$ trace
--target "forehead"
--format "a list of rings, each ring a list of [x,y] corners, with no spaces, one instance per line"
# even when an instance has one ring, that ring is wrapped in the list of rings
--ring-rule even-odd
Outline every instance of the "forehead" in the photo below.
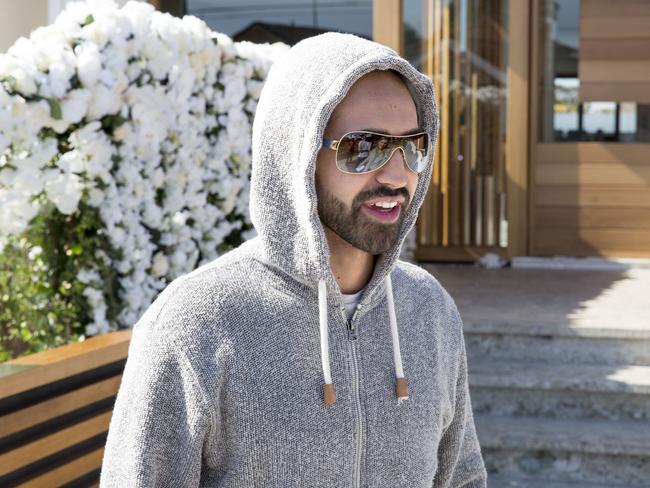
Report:
[[[337,105],[328,122],[327,129],[337,132],[358,129],[364,127],[376,127],[385,129],[390,132],[397,131],[404,131],[417,126],[417,109],[411,94],[404,81],[395,73],[391,71],[372,71],[362,77],[353,84],[341,102]]]

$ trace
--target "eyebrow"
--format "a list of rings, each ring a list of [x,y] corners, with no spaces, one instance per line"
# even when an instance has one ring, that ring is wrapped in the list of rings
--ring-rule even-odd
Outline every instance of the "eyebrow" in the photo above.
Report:
[[[421,128],[413,128],[401,133],[395,134],[393,135],[407,135],[425,131]],[[364,131],[377,132],[386,134],[390,133],[384,129],[378,128],[365,128]]]

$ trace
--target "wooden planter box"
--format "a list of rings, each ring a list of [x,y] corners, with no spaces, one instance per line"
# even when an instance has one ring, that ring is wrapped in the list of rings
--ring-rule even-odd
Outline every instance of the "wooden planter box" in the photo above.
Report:
[[[108,428],[115,399],[125,364],[132,330],[123,330],[88,339],[83,342],[57,348],[23,357],[0,364],[0,486],[40,487],[47,486],[97,486]]]

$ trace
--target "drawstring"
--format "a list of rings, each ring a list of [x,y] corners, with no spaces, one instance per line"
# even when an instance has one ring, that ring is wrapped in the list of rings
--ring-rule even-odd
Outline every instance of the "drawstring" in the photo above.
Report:
[[[324,402],[327,404],[333,404],[336,400],[336,394],[332,383],[329,358],[328,332],[327,311],[327,292],[326,281],[321,279],[319,282],[318,294],[319,302],[319,312],[321,355],[324,379]],[[404,400],[408,399],[408,388],[406,380],[404,377],[398,334],[391,279],[389,273],[384,280],[387,293],[389,318],[390,322],[393,348],[393,355],[396,377],[396,394],[398,398],[398,406]]]
[[[331,378],[329,357],[328,334],[327,311],[327,295],[326,282],[323,280],[319,280],[319,310],[320,332],[321,355],[324,379],[325,383],[324,388],[324,401],[328,404],[333,404],[336,400],[336,396]]]
[[[406,380],[404,377],[398,334],[396,317],[392,287],[392,283],[390,275],[389,273],[385,279],[385,283],[387,291],[388,307],[390,322],[392,336],[393,352],[396,376],[396,392],[398,399],[398,406],[404,400],[408,399],[408,389]]]

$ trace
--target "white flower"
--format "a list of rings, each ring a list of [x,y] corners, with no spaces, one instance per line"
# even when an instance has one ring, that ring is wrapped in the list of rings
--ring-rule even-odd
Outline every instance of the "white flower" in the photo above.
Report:
[[[37,90],[37,86],[35,82],[33,77],[28,74],[25,70],[19,67],[16,67],[7,74],[14,79],[16,84],[16,90],[23,95],[28,96],[35,94]]]
[[[101,285],[101,278],[97,270],[92,269],[82,268],[77,273],[76,277],[79,282],[86,284],[94,284]]]
[[[79,149],[75,149],[65,153],[60,156],[59,161],[59,166],[66,170],[71,171],[75,173],[80,173],[84,171],[86,163],[83,153]]]
[[[28,254],[28,258],[32,261],[42,254],[42,247],[38,246],[33,246],[30,250]]]
[[[58,99],[63,97],[70,86],[70,81],[74,73],[74,67],[60,62],[55,62],[50,65],[48,74],[50,90],[51,90],[52,96]]]
[[[104,195],[103,191],[97,188],[91,188],[89,191],[89,195],[88,204],[94,207],[99,207],[104,200]]]
[[[16,171],[13,183],[14,189],[22,191],[27,195],[36,195],[43,191],[44,183],[41,173],[37,171],[35,172],[28,167],[21,167]]]
[[[102,83],[98,83],[93,88],[89,103],[88,112],[88,117],[91,119],[99,119],[108,114],[114,114],[118,112],[121,107],[121,96],[114,90],[109,88]]]
[[[240,189],[239,185],[238,185],[233,181],[230,186],[228,193],[225,196],[225,200],[221,203],[221,208],[224,214],[228,214],[233,210],[235,203],[236,198],[238,193]]]
[[[94,86],[98,79],[101,68],[101,60],[97,44],[85,43],[75,47],[75,53],[77,56],[77,74],[83,86],[89,89]]]
[[[169,269],[169,263],[167,257],[161,252],[159,252],[154,255],[153,260],[151,271],[151,275],[158,277],[165,275]]]
[[[113,132],[113,139],[117,141],[121,141],[126,139],[133,132],[132,129],[131,124],[125,123],[117,127]]]
[[[65,121],[72,124],[80,122],[87,112],[91,96],[91,92],[86,89],[74,89],[69,92],[67,97],[63,101],[61,105],[62,117]]]
[[[80,199],[83,188],[82,182],[78,175],[68,172],[66,173],[55,170],[48,172],[45,184],[45,190],[50,201],[52,201],[60,212],[67,215],[72,214],[77,208],[78,203]]]

